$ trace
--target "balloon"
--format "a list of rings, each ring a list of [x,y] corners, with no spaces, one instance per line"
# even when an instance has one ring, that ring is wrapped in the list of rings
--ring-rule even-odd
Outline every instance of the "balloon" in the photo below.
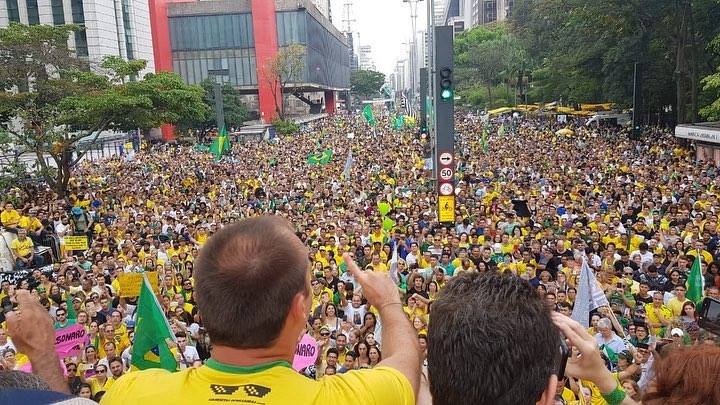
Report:
[[[378,203],[378,209],[380,213],[383,217],[387,215],[390,212],[391,208],[389,203],[383,201]]]
[[[383,229],[387,231],[391,230],[395,223],[392,219],[386,217],[386,218],[383,219]]]

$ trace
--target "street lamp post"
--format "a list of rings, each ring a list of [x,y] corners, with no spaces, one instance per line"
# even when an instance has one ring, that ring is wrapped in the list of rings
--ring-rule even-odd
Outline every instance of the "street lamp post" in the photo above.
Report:
[[[414,109],[413,109],[416,91],[416,75],[417,65],[416,61],[417,45],[416,39],[417,35],[416,25],[417,17],[417,3],[424,0],[403,0],[403,2],[408,3],[410,7],[410,11],[412,27],[412,32],[409,63],[410,63],[411,81],[411,85],[409,97],[409,103],[411,114],[413,113]]]

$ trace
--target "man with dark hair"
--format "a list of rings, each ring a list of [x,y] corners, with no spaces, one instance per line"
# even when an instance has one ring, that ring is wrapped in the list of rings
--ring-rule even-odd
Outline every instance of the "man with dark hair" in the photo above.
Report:
[[[428,336],[428,368],[430,388],[434,404],[491,404],[495,405],[552,404],[556,391],[560,336],[551,319],[547,303],[526,281],[516,277],[509,277],[494,273],[462,273],[449,281],[433,303]]]
[[[383,359],[375,368],[313,381],[292,370],[290,365],[297,349],[298,339],[306,324],[312,298],[307,248],[301,243],[288,220],[275,216],[265,216],[247,219],[225,227],[208,239],[195,262],[194,276],[199,314],[213,344],[212,356],[203,367],[186,369],[176,373],[155,369],[129,373],[112,385],[103,400],[109,404],[173,402],[201,403],[233,400],[271,404],[336,402],[370,404],[406,404],[414,402],[419,382],[420,357],[414,330],[404,314],[397,288],[386,274],[361,271],[348,255],[343,256],[348,269],[362,289],[366,298],[378,311],[383,321]]]

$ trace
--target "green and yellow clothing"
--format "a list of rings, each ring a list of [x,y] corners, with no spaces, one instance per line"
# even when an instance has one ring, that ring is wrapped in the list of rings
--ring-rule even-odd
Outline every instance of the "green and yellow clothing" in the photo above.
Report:
[[[224,364],[210,358],[205,366],[185,369],[175,373],[159,369],[152,369],[128,373],[116,381],[102,399],[102,404],[153,403],[193,404],[221,401],[264,404],[356,403],[361,404],[415,404],[413,389],[406,377],[396,370],[386,367],[377,367],[371,370],[360,370],[314,380],[309,379],[293,370],[287,362],[281,361],[249,367],[241,367]]]

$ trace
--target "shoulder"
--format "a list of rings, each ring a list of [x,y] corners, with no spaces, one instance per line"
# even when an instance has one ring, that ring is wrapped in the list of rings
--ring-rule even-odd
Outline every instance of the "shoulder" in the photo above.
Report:
[[[327,399],[328,401],[342,398],[344,402],[357,402],[365,404],[385,403],[400,404],[415,404],[415,398],[413,390],[408,379],[401,373],[393,368],[380,366],[373,369],[356,370],[321,379],[320,383],[322,384],[321,395],[316,402],[320,403]]]
[[[180,387],[172,383],[176,380],[180,385],[188,372],[184,371],[172,373],[162,369],[149,369],[142,371],[135,371],[127,373],[113,383],[112,387],[108,391],[103,400],[103,403],[119,403],[123,402],[128,398],[134,397],[141,393],[149,391],[157,392],[158,387],[163,387],[169,392]]]

